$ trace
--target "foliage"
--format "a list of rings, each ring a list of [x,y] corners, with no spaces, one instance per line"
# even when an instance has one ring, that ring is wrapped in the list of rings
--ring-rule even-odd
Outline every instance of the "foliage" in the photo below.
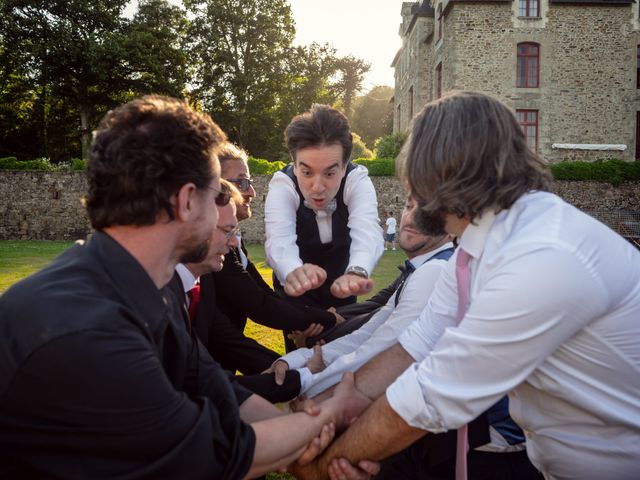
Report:
[[[407,138],[407,134],[402,132],[398,132],[382,136],[375,141],[375,151],[376,157],[383,158],[396,158],[400,152],[403,144]]]
[[[375,159],[363,158],[359,158],[353,161],[354,163],[365,166],[368,170],[370,176],[395,176],[395,158],[379,158]]]
[[[376,86],[367,93],[356,98],[351,124],[352,129],[360,134],[363,140],[369,147],[373,147],[376,139],[384,135],[391,134],[393,127],[393,106],[390,100],[395,92],[393,88],[386,86]]]
[[[369,158],[369,159],[373,158],[373,152],[367,148],[367,147],[358,134],[352,132],[353,142],[353,146],[351,156],[351,158]]]
[[[343,111],[347,118],[351,119],[353,112],[353,105],[356,96],[361,90],[364,76],[370,69],[370,64],[354,56],[348,55],[337,60],[336,66],[339,73],[339,78],[335,86],[341,93],[340,97]]]
[[[49,158],[40,158],[32,160],[21,161],[16,159],[16,157],[5,157],[0,159],[0,170],[36,171],[68,171],[71,166],[67,163],[52,164]]]
[[[584,180],[606,182],[616,186],[625,181],[640,181],[640,161],[628,162],[622,160],[614,159],[612,160],[599,160],[592,162],[576,162],[568,161],[550,166],[554,179],[559,180],[579,181]]]
[[[4,0],[0,5],[0,16],[4,19],[0,24],[0,69],[7,80],[0,91],[0,105],[8,100],[28,121],[10,138],[20,148],[12,150],[23,158],[40,155],[67,160],[74,154],[86,153],[90,131],[107,110],[135,96],[151,92],[177,95],[183,91],[186,79],[186,57],[182,52],[180,42],[187,21],[181,9],[172,6],[165,0],[142,0],[135,18],[131,20],[122,15],[128,0],[80,0]],[[10,127],[19,115],[12,115],[0,124],[0,130]],[[21,134],[30,140],[30,145],[20,138]]]
[[[277,161],[271,162],[267,160],[249,157],[248,161],[249,169],[252,175],[271,175],[285,167],[286,163],[281,161]]]
[[[83,159],[75,158],[71,160],[71,169],[74,171],[86,171],[87,169],[87,160]]]
[[[193,96],[238,145],[257,155],[265,155],[265,143],[272,146],[276,137],[279,146],[281,142],[281,131],[275,131],[274,125],[278,125],[277,107],[279,99],[284,92],[287,78],[285,64],[294,35],[294,26],[290,7],[285,0],[185,0],[185,4],[193,19],[189,35],[192,41],[192,54],[196,60]]]

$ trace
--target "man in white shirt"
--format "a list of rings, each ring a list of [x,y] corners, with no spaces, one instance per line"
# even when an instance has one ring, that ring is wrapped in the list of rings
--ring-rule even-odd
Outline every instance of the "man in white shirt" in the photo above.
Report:
[[[312,398],[339,382],[344,372],[355,371],[372,357],[396,343],[401,332],[418,317],[425,306],[435,283],[448,259],[454,251],[449,235],[428,236],[417,231],[413,222],[413,215],[417,204],[408,197],[401,219],[399,245],[407,255],[404,280],[382,308],[378,310],[368,322],[352,333],[316,348],[321,355],[320,362],[327,366],[321,370],[310,361],[314,354],[314,349],[303,348],[292,351],[276,362],[273,367],[277,382],[287,369],[296,369],[300,372],[301,392]]]
[[[325,105],[316,105],[308,112],[294,117],[284,133],[293,163],[274,175],[270,183],[265,205],[265,249],[268,262],[274,271],[274,286],[289,297],[303,304],[326,308],[355,302],[355,297],[371,290],[373,282],[368,278],[383,250],[382,230],[379,224],[376,194],[366,168],[349,163],[352,146],[352,138],[346,117],[341,113]]]
[[[416,119],[400,174],[422,206],[419,224],[425,232],[445,231],[460,237],[459,248],[437,283],[424,316],[400,336],[399,343],[373,359],[357,373],[357,388],[376,401],[306,474],[321,479],[330,460],[345,456],[332,464],[333,473],[357,479],[360,473],[345,458],[355,463],[364,458],[380,459],[393,454],[427,433],[459,429],[503,395],[509,394],[511,416],[526,431],[528,456],[547,479],[636,478],[640,457],[640,266],[640,253],[613,231],[547,191],[550,177],[542,161],[526,147],[526,140],[512,112],[500,102],[480,93],[457,92],[429,104]],[[466,271],[470,271],[469,288],[459,289],[465,282]]]
[[[395,245],[396,228],[397,224],[396,220],[393,215],[393,212],[389,211],[388,213],[388,217],[385,222],[386,229],[385,238],[385,250],[392,248],[392,250],[396,250]]]

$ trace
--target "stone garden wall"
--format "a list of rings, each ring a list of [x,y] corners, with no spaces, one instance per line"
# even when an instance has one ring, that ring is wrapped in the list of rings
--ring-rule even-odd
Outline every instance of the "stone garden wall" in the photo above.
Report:
[[[84,237],[91,231],[81,199],[86,189],[85,173],[0,171],[0,240],[76,240]],[[618,187],[596,182],[559,182],[554,183],[554,190],[562,197],[579,208],[587,210],[599,209],[610,210],[640,210],[640,183],[627,183]],[[251,243],[262,243],[264,239],[264,204],[269,178],[265,176],[256,176],[254,186],[258,193],[253,203],[253,218],[241,224],[245,240]],[[378,195],[380,218],[384,219],[390,209],[398,219],[404,203],[404,193],[396,177],[372,177]]]

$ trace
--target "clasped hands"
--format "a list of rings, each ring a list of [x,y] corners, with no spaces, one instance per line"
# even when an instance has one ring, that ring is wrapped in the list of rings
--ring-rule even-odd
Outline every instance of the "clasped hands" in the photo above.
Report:
[[[367,460],[363,460],[354,465],[346,459],[337,457],[332,459],[326,468],[326,472],[318,471],[317,457],[326,449],[333,439],[335,433],[346,429],[371,404],[371,400],[355,388],[353,373],[349,372],[344,374],[341,382],[336,386],[332,397],[319,405],[310,399],[303,399],[292,403],[292,408],[296,411],[303,411],[309,414],[318,414],[320,410],[326,408],[334,410],[336,421],[323,428],[319,436],[314,439],[297,461],[287,467],[287,471],[293,473],[299,480],[310,479],[329,478],[333,480],[365,480],[378,473],[380,464]]]

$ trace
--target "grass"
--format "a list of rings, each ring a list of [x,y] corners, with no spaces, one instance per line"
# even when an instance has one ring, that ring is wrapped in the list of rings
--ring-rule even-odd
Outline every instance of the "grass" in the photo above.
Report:
[[[12,284],[42,268],[73,243],[72,242],[58,241],[0,241],[0,294],[9,288]],[[366,299],[391,282],[398,275],[397,265],[403,262],[405,257],[401,250],[384,252],[372,275],[375,285],[373,292],[369,295],[361,298]],[[284,349],[282,335],[279,330],[275,330],[248,321],[245,333],[272,350],[284,354]],[[264,249],[263,245],[248,245],[249,256],[255,264],[266,281],[271,285],[271,269],[266,265]]]
[[[14,283],[42,268],[73,243],[72,242],[56,241],[0,241],[0,295]],[[375,287],[371,294],[361,299],[366,299],[391,282],[398,274],[397,266],[404,261],[405,257],[401,250],[395,251],[385,251],[373,272],[372,277],[375,282]],[[249,321],[245,330],[246,334],[274,351],[284,354],[284,345],[281,332]],[[250,257],[266,281],[271,284],[271,270],[266,263],[263,245],[247,245]],[[267,480],[292,480],[292,476],[280,473],[272,473],[267,476]]]

